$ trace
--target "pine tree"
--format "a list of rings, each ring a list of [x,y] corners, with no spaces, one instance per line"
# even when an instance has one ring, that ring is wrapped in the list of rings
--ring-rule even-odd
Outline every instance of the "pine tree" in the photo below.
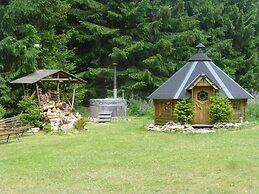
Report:
[[[70,36],[70,32],[65,29],[64,26],[66,19],[66,13],[69,7],[64,1],[60,0],[55,1],[43,0],[11,0],[6,5],[2,5],[0,11],[0,15],[2,15],[0,37],[0,68],[1,72],[0,95],[0,103],[6,107],[14,107],[20,97],[18,87],[11,91],[9,82],[16,78],[26,75],[33,72],[37,69],[57,69],[72,70],[74,65],[70,63],[69,59],[72,54],[72,52],[68,49],[66,44]],[[17,86],[12,86],[13,88]]]

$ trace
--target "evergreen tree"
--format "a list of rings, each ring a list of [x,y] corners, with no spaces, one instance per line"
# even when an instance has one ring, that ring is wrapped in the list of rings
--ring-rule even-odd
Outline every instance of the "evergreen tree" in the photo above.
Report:
[[[163,83],[169,77],[183,66],[186,62],[195,52],[195,45],[200,42],[204,43],[207,47],[207,55],[222,69],[244,87],[250,90],[259,90],[258,75],[259,71],[258,60],[258,28],[259,24],[258,9],[259,3],[255,0],[211,0],[207,1],[197,0],[165,0],[161,1],[155,0],[126,1],[118,0],[5,0],[0,3],[1,26],[0,31],[0,102],[8,112],[19,99],[19,86],[10,86],[9,82],[16,78],[33,72],[37,69],[64,69],[76,74],[88,81],[87,87],[80,89],[80,93],[88,92],[83,101],[88,102],[89,98],[98,98],[111,96],[113,85],[112,66],[114,62],[118,63],[118,89],[125,89],[127,98],[131,95],[144,98]]]
[[[71,58],[72,52],[68,50],[66,44],[70,36],[70,32],[65,30],[64,26],[66,19],[66,13],[69,7],[64,1],[60,0],[51,1],[47,0],[12,0],[1,6],[0,15],[2,16],[0,32],[0,70],[1,74],[0,81],[0,103],[6,107],[15,107],[15,105],[21,95],[18,95],[19,91],[16,87],[15,90],[11,91],[9,82],[18,77],[26,75],[33,72],[37,69],[42,69],[46,68],[51,69],[57,69],[72,70],[73,66],[68,59]]]
[[[127,91],[126,95],[135,94],[141,97],[145,97],[167,79],[173,73],[180,68],[179,64],[183,65],[186,60],[194,50],[192,47],[201,40],[201,34],[198,28],[198,21],[193,17],[189,17],[184,7],[184,1],[177,1],[170,4],[154,1],[143,0],[138,2],[112,1],[92,1],[74,0],[70,2],[71,9],[69,13],[69,22],[76,32],[71,40],[70,45],[75,48],[76,58],[77,63],[76,68],[77,72],[82,72],[84,78],[89,81],[89,97],[104,97],[111,94],[112,84],[112,62],[118,63],[118,79],[119,85]]]
[[[233,1],[224,1],[220,0],[214,1],[204,1],[198,0],[196,1],[188,1],[186,3],[189,15],[196,15],[200,23],[200,29],[203,30],[207,37],[204,43],[209,46],[207,54],[213,59],[213,61],[229,75],[244,87],[250,90],[254,89],[259,90],[259,85],[256,78],[259,72],[258,67],[258,12],[258,1],[254,0],[250,1],[245,0]]]

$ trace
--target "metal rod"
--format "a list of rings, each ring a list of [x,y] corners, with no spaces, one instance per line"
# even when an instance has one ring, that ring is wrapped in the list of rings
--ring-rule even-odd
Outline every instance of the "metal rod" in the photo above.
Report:
[[[122,90],[122,99],[126,98],[125,97],[125,93],[123,92],[125,92],[123,88]]]
[[[114,69],[114,85],[113,94],[113,98],[116,99],[117,97],[117,74],[116,76],[117,71],[116,73],[117,67],[117,63],[113,63]]]

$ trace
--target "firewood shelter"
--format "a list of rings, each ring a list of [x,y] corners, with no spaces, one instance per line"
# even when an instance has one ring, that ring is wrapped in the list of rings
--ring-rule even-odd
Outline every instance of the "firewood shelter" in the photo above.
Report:
[[[16,84],[22,84],[23,88],[24,95],[36,95],[40,106],[41,110],[44,109],[44,104],[45,104],[50,100],[57,102],[60,102],[60,85],[63,84],[74,84],[73,90],[71,91],[72,95],[72,99],[70,100],[67,99],[70,106],[73,108],[75,99],[76,89],[75,84],[81,83],[85,84],[87,82],[86,81],[71,74],[65,71],[61,70],[39,70],[34,73],[28,75],[17,79],[12,81],[11,83]],[[47,87],[51,82],[51,86],[49,90],[48,87]]]

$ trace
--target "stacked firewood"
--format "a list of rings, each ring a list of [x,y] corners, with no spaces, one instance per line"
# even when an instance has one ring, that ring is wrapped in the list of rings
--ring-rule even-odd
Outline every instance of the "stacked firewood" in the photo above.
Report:
[[[81,118],[81,115],[75,111],[72,107],[65,102],[59,102],[52,100],[50,93],[49,92],[40,96],[41,100],[41,108],[42,114],[41,114],[44,121],[49,122],[50,122],[52,130],[55,131],[65,124],[65,125],[75,121],[80,118]]]

